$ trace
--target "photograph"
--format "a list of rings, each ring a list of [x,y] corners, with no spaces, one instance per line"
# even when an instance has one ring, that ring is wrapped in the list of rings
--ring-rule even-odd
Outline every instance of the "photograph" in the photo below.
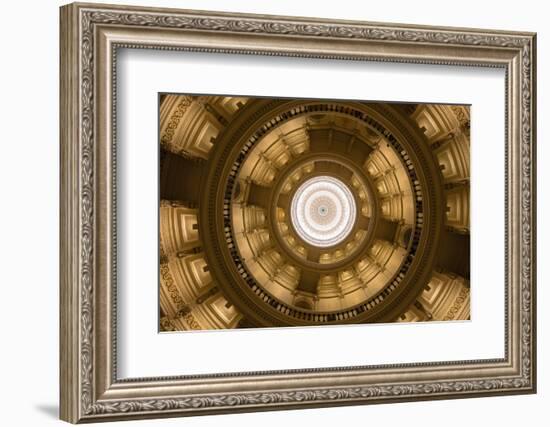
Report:
[[[162,332],[293,326],[317,326],[389,322],[464,321],[470,320],[470,105],[396,103],[349,100],[305,99],[179,94],[162,93],[159,99],[159,327]]]

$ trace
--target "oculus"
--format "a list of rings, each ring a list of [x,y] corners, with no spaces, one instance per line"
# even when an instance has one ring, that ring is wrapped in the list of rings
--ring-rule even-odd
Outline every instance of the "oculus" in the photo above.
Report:
[[[309,179],[298,188],[292,200],[291,207],[291,224],[300,238],[310,245],[321,247],[333,246],[343,241],[350,233],[354,225],[356,217],[356,206],[354,198],[348,187],[340,180],[327,176],[320,176]]]

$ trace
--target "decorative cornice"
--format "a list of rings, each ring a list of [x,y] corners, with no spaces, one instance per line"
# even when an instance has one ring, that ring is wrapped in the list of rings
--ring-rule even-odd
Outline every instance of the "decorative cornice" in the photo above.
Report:
[[[459,294],[451,307],[446,314],[443,319],[445,321],[453,320],[458,312],[461,308],[468,297],[470,292],[469,288],[464,287],[460,290]]]
[[[455,115],[459,123],[460,131],[469,137],[470,135],[470,119],[469,110],[461,106],[450,106]]]
[[[181,96],[179,101],[176,107],[172,113],[166,126],[161,136],[160,141],[162,146],[168,150],[179,154],[178,147],[173,144],[172,140],[182,118],[189,107],[193,101],[191,97],[187,96]]]
[[[160,263],[159,269],[160,271],[160,278],[169,294],[173,302],[177,309],[176,317],[185,315],[190,312],[190,308],[187,302],[182,298],[180,293],[176,285],[172,275],[170,271],[169,265],[165,263]]]

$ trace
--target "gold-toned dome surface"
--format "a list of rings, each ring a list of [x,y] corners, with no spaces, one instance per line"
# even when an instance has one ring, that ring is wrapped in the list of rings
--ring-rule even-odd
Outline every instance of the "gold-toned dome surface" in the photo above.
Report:
[[[260,99],[239,97],[165,95],[160,103],[161,129],[160,288],[161,330],[210,329],[269,326],[291,326],[373,322],[469,319],[469,108],[461,106],[420,105],[324,100]]]

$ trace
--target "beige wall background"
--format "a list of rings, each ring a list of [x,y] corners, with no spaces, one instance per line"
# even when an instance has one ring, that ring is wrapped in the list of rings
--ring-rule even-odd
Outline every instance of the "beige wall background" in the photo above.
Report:
[[[46,426],[62,424],[57,419],[58,385],[58,106],[58,8],[63,2],[55,0],[4,2],[2,6],[0,86],[0,337],[2,348],[0,355],[0,417],[4,425]],[[156,421],[126,422],[124,426],[165,426],[176,425],[199,426],[232,425],[250,426],[305,425],[327,426],[354,423],[394,426],[405,422],[409,427],[494,425],[499,426],[546,426],[550,401],[550,327],[550,292],[546,286],[550,279],[550,238],[550,197],[548,192],[550,169],[544,165],[550,161],[550,150],[545,142],[550,138],[550,124],[542,118],[550,116],[550,91],[547,77],[550,73],[550,28],[547,24],[548,11],[544,2],[534,0],[481,2],[475,1],[448,2],[423,0],[371,2],[352,0],[325,1],[281,0],[266,2],[238,0],[177,0],[146,1],[132,0],[132,4],[141,5],[256,13],[310,16],[332,18],[533,31],[538,32],[538,156],[539,160],[538,187],[539,319],[538,323],[539,377],[539,393],[535,395],[291,411],[258,413]],[[125,4],[129,2],[109,0],[113,3]]]

